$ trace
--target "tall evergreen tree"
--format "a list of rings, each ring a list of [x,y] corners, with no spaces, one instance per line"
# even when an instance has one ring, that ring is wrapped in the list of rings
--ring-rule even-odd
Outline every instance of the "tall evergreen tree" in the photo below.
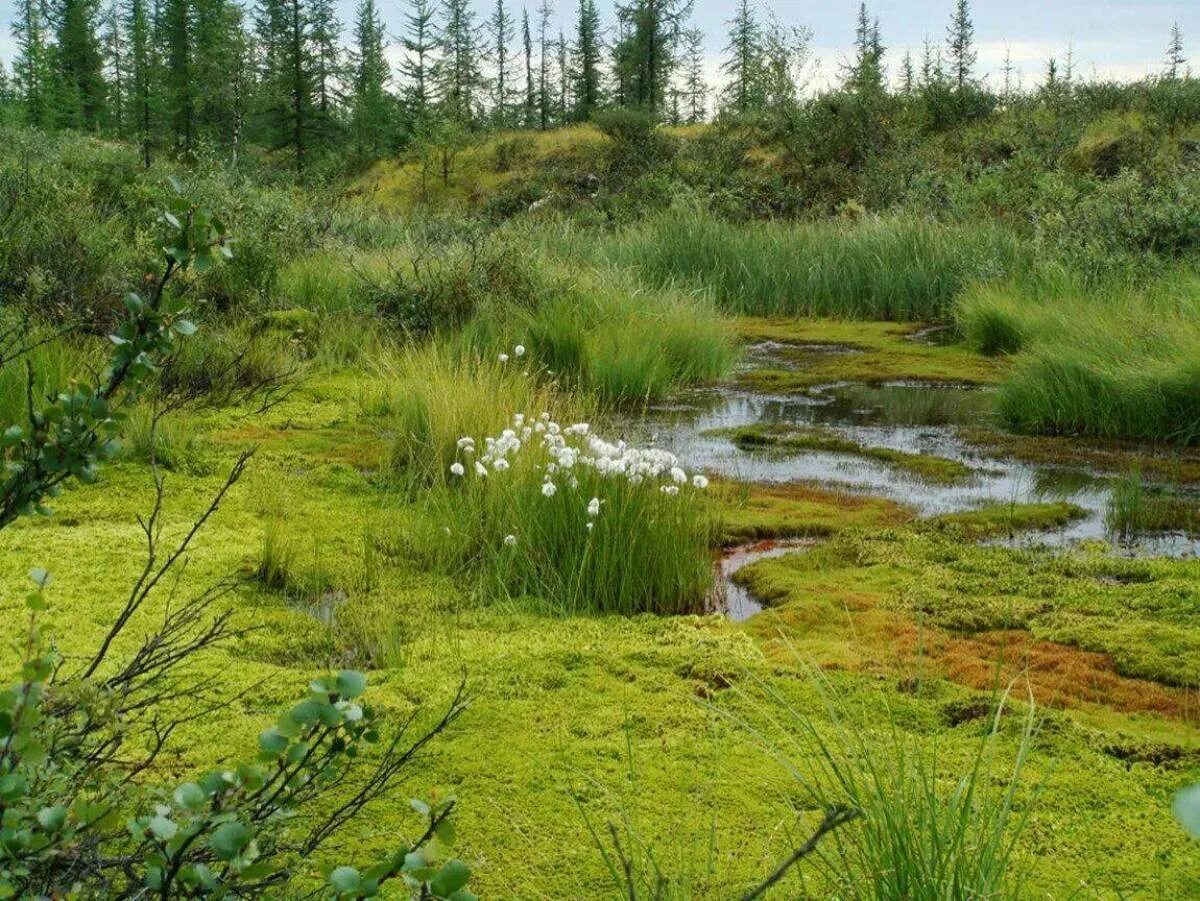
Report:
[[[855,37],[855,56],[846,73],[847,86],[858,93],[877,94],[883,92],[885,76],[883,59],[885,51],[882,42],[878,19],[872,20],[865,2],[860,4],[857,19]]]
[[[575,39],[572,49],[572,68],[571,77],[574,103],[573,118],[577,121],[586,121],[601,104],[601,23],[595,0],[579,0]]]
[[[724,107],[735,114],[743,115],[759,108],[762,102],[762,90],[763,34],[752,0],[738,0],[733,17],[729,22],[730,32],[729,43],[725,49],[726,58],[720,67],[726,82],[722,97]]]
[[[55,61],[57,94],[55,116],[56,123],[62,126],[95,130],[100,126],[104,113],[107,88],[103,75],[103,60],[98,33],[98,0],[59,0],[56,11],[56,44]]]
[[[471,127],[475,121],[482,79],[478,56],[478,30],[475,23],[475,13],[469,0],[444,0],[444,19],[438,38],[441,57],[436,67],[439,96],[444,117],[464,127]]]
[[[683,56],[684,56],[682,89],[685,103],[683,113],[689,125],[704,121],[707,115],[708,87],[705,79],[704,64],[704,32],[698,28],[689,28],[683,34]]]
[[[321,129],[330,131],[336,113],[344,98],[342,88],[345,70],[341,45],[342,26],[336,15],[334,0],[308,0],[308,14],[315,110]]]
[[[260,0],[256,24],[260,46],[260,96],[265,137],[269,145],[277,149],[289,148],[298,174],[304,172],[310,147],[310,129],[313,116],[314,96],[308,15],[302,0]]]
[[[391,110],[386,87],[389,76],[389,69],[384,53],[384,31],[382,22],[374,0],[359,0],[355,15],[354,46],[351,55],[353,90],[351,124],[358,155],[365,158],[383,152],[386,147],[390,129]]]
[[[527,7],[522,9],[522,43],[525,67],[525,86],[523,110],[524,114],[524,124],[527,129],[533,127],[536,121],[537,108],[533,64],[533,44]]]
[[[437,45],[435,29],[435,11],[431,0],[412,0],[412,9],[405,17],[405,29],[401,42],[405,55],[400,67],[406,83],[406,96],[412,130],[421,131],[427,122],[433,100],[433,72]]]
[[[653,115],[659,115],[663,109],[667,91],[677,64],[676,52],[687,18],[692,10],[692,0],[630,0],[616,6],[618,20],[621,26],[621,35],[614,50],[614,73],[619,84],[619,92],[626,104],[644,109]]]
[[[224,146],[233,144],[238,123],[239,70],[244,70],[248,64],[248,51],[242,7],[234,0],[192,0],[192,58],[189,70],[195,98],[195,120],[197,133]]]
[[[912,51],[907,48],[901,62],[900,77],[900,89],[902,94],[907,97],[913,94],[916,86],[916,72],[912,57]]]
[[[179,152],[190,152],[194,146],[196,127],[197,88],[194,69],[195,56],[192,44],[195,30],[193,22],[193,0],[167,0],[163,15],[166,41],[165,66],[165,95],[166,109],[171,126],[174,145]]]
[[[151,47],[151,24],[146,5],[146,0],[129,0],[125,21],[125,27],[128,39],[130,94],[130,110],[133,130],[137,137],[144,166],[148,168],[151,162],[153,69]]]
[[[956,0],[956,6],[947,30],[947,54],[950,66],[950,74],[956,88],[960,93],[970,83],[977,56],[974,46],[974,27],[970,12],[968,0]]]
[[[550,0],[541,0],[538,10],[539,58],[537,100],[539,127],[543,130],[548,128],[550,120],[550,63],[548,35],[550,20],[553,14],[553,9]]]
[[[556,72],[558,83],[556,110],[556,114],[559,124],[565,123],[568,117],[569,103],[569,90],[570,76],[568,56],[568,45],[563,31],[560,29],[555,45],[556,59]]]
[[[511,124],[512,70],[512,55],[510,51],[514,24],[504,0],[496,0],[496,5],[489,21],[489,33],[491,41],[492,61],[495,73],[493,84],[493,120],[499,127],[504,128]]]
[[[103,48],[108,67],[109,75],[107,79],[108,93],[105,105],[110,114],[112,127],[117,135],[125,135],[128,82],[128,63],[124,33],[118,7],[114,0],[105,11],[104,20]]]
[[[1186,63],[1182,31],[1178,22],[1174,22],[1171,29],[1169,42],[1166,55],[1166,74],[1169,79],[1176,79],[1182,74]]]
[[[19,0],[13,30],[17,46],[17,54],[13,66],[15,83],[24,107],[26,122],[37,127],[45,127],[51,124],[52,90],[51,50],[48,45],[48,11],[44,0]]]

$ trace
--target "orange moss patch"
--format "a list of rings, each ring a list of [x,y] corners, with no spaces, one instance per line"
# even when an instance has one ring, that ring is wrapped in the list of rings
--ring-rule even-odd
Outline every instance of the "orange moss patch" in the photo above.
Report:
[[[1024,630],[995,630],[964,636],[914,621],[901,613],[880,607],[885,595],[862,586],[849,586],[832,581],[827,585],[816,584],[803,600],[792,600],[746,622],[745,627],[761,641],[768,657],[783,663],[799,655],[826,668],[855,670],[900,678],[943,678],[982,691],[1011,683],[1028,684],[1036,700],[1044,706],[1071,709],[1098,705],[1124,713],[1148,713],[1200,726],[1200,696],[1196,692],[1120,675],[1111,656],[1036,638]]]
[[[386,442],[375,432],[361,428],[339,427],[314,429],[300,428],[274,428],[248,424],[217,433],[214,437],[217,441],[234,444],[261,444],[266,451],[276,453],[293,453],[334,463],[341,463],[360,469],[377,469],[385,458]]]

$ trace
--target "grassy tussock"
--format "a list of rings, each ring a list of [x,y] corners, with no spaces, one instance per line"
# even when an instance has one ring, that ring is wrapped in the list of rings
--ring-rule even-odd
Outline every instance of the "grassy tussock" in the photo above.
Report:
[[[657,286],[680,284],[708,290],[723,310],[744,315],[797,315],[897,321],[930,321],[948,318],[955,296],[971,281],[1005,276],[1023,267],[1025,257],[1016,239],[993,226],[946,226],[919,219],[888,219],[836,224],[779,223],[731,224],[694,211],[671,213],[622,232],[593,252],[621,265],[635,268],[648,283]]]
[[[841,898],[994,898],[1018,896],[1021,883],[1014,852],[1016,840],[1026,826],[1037,790],[1024,785],[1023,771],[1033,744],[1035,720],[1031,705],[1018,731],[1002,725],[1001,717],[1011,713],[1006,696],[997,696],[988,728],[974,746],[951,756],[903,731],[893,717],[889,724],[846,705],[821,673],[812,672],[824,705],[823,717],[812,717],[781,692],[763,685],[762,716],[773,721],[764,735],[768,744],[809,796],[806,802],[827,810],[840,805],[859,812],[859,820],[831,834],[814,860]]]
[[[998,394],[999,414],[1010,428],[1029,433],[1072,434],[1193,445],[1200,442],[1200,275],[1181,270],[1140,289],[1119,285],[1087,291],[1073,278],[1061,275],[971,291],[963,300],[956,318],[967,341],[983,353],[1020,353],[1019,363]]]
[[[730,328],[711,303],[698,296],[672,290],[648,291],[623,273],[610,269],[572,274],[551,267],[533,304],[490,305],[469,325],[463,341],[480,352],[501,353],[519,344],[529,351],[528,361],[567,383],[608,403],[629,404],[659,398],[678,387],[721,378],[731,367],[737,352]]]
[[[481,464],[486,472],[475,470],[478,453],[463,454],[464,476],[453,478],[428,498],[429,529],[425,554],[440,567],[451,572],[470,570],[478,576],[481,593],[493,599],[537,598],[559,614],[677,614],[701,612],[713,583],[713,565],[708,552],[718,529],[700,487],[647,477],[645,481],[604,474],[581,464],[551,475],[554,459],[533,435],[502,470]]]
[[[360,393],[359,404],[368,415],[381,419],[393,437],[388,460],[393,471],[415,478],[423,484],[443,482],[458,452],[457,441],[466,434],[496,434],[506,425],[512,410],[560,411],[561,415],[583,415],[583,410],[576,399],[565,396],[556,386],[532,379],[518,360],[501,363],[498,357],[478,358],[438,344],[431,344],[386,355],[374,362],[371,383]]]

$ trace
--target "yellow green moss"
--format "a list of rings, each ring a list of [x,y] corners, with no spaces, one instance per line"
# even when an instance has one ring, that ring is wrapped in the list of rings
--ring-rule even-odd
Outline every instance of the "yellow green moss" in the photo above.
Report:
[[[710,487],[710,495],[719,505],[722,543],[729,545],[772,538],[827,536],[846,528],[881,528],[907,521],[913,514],[907,508],[890,500],[795,484],[757,484],[733,482],[715,482]]]
[[[172,784],[203,767],[252,755],[257,734],[316,672],[348,664],[370,668],[369,702],[398,717],[420,706],[432,714],[452,693],[464,668],[471,686],[472,708],[412,772],[405,793],[459,796],[458,851],[478,873],[472,888],[482,897],[608,898],[613,891],[578,808],[602,824],[625,813],[664,861],[695,864],[694,897],[738,897],[787,853],[799,786],[738,722],[762,713],[737,685],[766,685],[799,710],[820,719],[823,707],[795,655],[780,643],[780,628],[805,656],[845,668],[827,673],[847,702],[878,711],[880,735],[895,727],[936,743],[949,760],[970,753],[982,723],[949,717],[976,694],[951,682],[928,679],[919,692],[899,691],[921,668],[876,671],[858,665],[870,645],[846,630],[847,610],[875,611],[880,631],[912,620],[918,607],[930,620],[1008,622],[1018,612],[1030,631],[1101,648],[1128,642],[1124,665],[1176,676],[1194,665],[1196,563],[1148,563],[1034,556],[971,547],[958,537],[908,532],[906,511],[889,502],[791,486],[713,485],[730,541],[777,534],[834,534],[854,524],[872,533],[840,536],[804,555],[753,567],[749,576],[780,606],[739,628],[718,617],[559,618],[537,614],[535,604],[482,607],[461,582],[419,570],[410,551],[416,516],[408,498],[372,474],[376,440],[356,403],[369,378],[355,373],[317,382],[248,424],[228,412],[201,419],[218,457],[209,473],[168,473],[164,537],[178,537],[221,481],[221,465],[245,442],[261,445],[250,471],[202,535],[176,590],[186,595],[231,574],[242,580],[223,602],[252,633],[200,661],[195,678],[235,698],[218,716],[187,725],[153,777]],[[1150,765],[1178,722],[1097,708],[1086,729],[1052,713],[1031,756],[1028,779],[1042,790],[1019,848],[1034,892],[1061,895],[1098,876],[1120,887],[1155,882],[1169,898],[1193,894],[1195,849],[1164,813],[1170,793],[1196,774],[1185,758]],[[149,509],[154,487],[144,465],[125,463],[105,468],[100,485],[67,491],[55,517],[4,530],[0,592],[8,600],[23,594],[32,565],[52,569],[50,626],[68,659],[96,646],[140,569],[143,538],[134,516]],[[355,828],[343,859],[365,860],[417,827],[401,797]],[[254,577],[272,539],[288,548],[278,591]],[[128,651],[161,615],[166,598],[158,596],[138,618],[116,652]],[[781,895],[821,894],[822,885],[792,874]],[[703,866],[711,846],[715,868]]]

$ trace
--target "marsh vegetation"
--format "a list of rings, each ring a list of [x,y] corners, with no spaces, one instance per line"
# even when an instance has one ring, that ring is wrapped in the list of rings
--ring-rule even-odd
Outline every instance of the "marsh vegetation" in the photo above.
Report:
[[[134,0],[99,33],[94,6],[65,0],[49,34],[34,4],[22,4],[17,77],[0,80],[0,594],[11,627],[0,704],[0,893],[19,897],[836,898],[1192,897],[1199,887],[1200,710],[1200,83],[1188,73],[1177,28],[1162,73],[1135,83],[1082,79],[1053,62],[1029,90],[976,76],[969,4],[956,3],[945,54],[887,64],[878,24],[863,6],[855,52],[835,86],[809,85],[810,37],[738,2],[724,89],[708,91],[686,2],[624,2],[613,53],[601,46],[597,5],[582,0],[575,37],[558,41],[496,4],[486,66],[471,3],[412,4],[400,93],[389,89],[385,32],[373,0],[361,2],[347,53],[328,2],[262,0],[252,22],[238,3],[169,4],[163,28]]]

